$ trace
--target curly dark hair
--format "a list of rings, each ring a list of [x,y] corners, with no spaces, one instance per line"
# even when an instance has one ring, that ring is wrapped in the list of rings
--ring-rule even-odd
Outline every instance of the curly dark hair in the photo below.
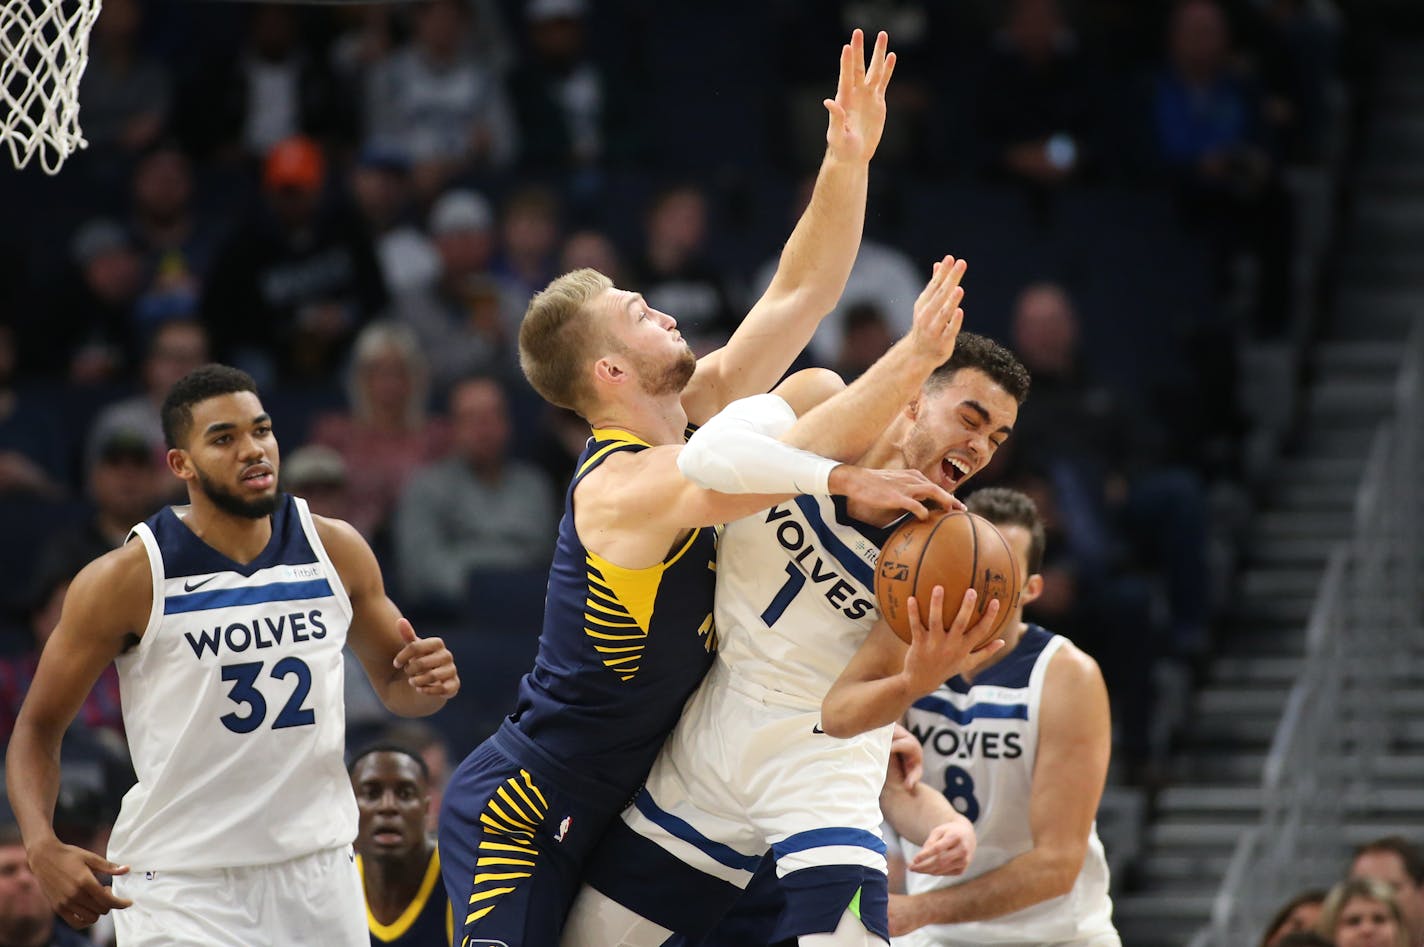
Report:
[[[161,411],[161,423],[168,448],[178,448],[187,438],[192,421],[192,406],[208,399],[222,395],[248,391],[257,393],[257,385],[252,377],[239,369],[219,364],[209,364],[194,370],[175,383],[165,398]]]
[[[952,356],[933,372],[927,384],[932,387],[944,385],[961,369],[972,368],[981,371],[1013,397],[1021,406],[1028,397],[1031,381],[1028,371],[1014,354],[1004,346],[984,336],[968,332],[960,332]]]

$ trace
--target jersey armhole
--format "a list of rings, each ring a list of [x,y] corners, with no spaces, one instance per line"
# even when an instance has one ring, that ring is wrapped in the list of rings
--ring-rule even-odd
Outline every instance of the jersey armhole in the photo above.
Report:
[[[349,623],[354,617],[354,610],[342,577],[336,569],[319,536],[313,519],[305,500],[292,495],[291,500],[298,514],[304,532],[311,547],[327,574],[332,586],[332,593],[344,610]]]
[[[149,616],[137,645],[131,653],[134,657],[150,649],[150,642],[156,635],[161,625],[165,610],[165,595],[164,591],[166,576],[162,554],[156,538],[147,523],[139,523],[131,529],[129,539],[137,536],[143,544],[149,563],[149,570],[151,582],[151,602]]]

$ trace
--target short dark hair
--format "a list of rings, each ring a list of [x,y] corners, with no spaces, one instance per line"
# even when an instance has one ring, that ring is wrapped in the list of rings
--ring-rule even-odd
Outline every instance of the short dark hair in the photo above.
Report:
[[[1424,887],[1424,850],[1400,835],[1390,835],[1373,840],[1357,847],[1351,859],[1352,863],[1364,855],[1380,853],[1393,853],[1399,857],[1406,872],[1413,881],[1416,887]]]
[[[1033,500],[1027,495],[1019,491],[1001,487],[988,487],[974,492],[965,503],[968,511],[982,517],[996,526],[1020,526],[1029,532],[1030,538],[1027,558],[1028,573],[1032,575],[1041,572],[1046,542],[1045,530],[1042,519]]]
[[[192,406],[208,399],[222,395],[248,391],[257,393],[257,385],[252,377],[239,369],[219,364],[208,364],[192,371],[176,382],[165,398],[161,411],[161,422],[166,443],[170,449],[178,448],[187,435],[192,422]]]
[[[968,332],[960,332],[952,356],[933,372],[927,384],[934,388],[948,383],[959,370],[970,368],[981,371],[1013,397],[1021,406],[1028,397],[1031,381],[1029,373],[1018,358],[1006,347],[984,336]]]
[[[1267,942],[1282,926],[1296,909],[1307,904],[1322,905],[1327,895],[1326,891],[1319,889],[1308,889],[1299,893],[1280,907],[1272,917],[1265,929],[1261,941],[1261,947],[1265,947]]]
[[[11,818],[0,819],[0,846],[23,846],[23,839],[18,824]]]
[[[368,746],[358,751],[352,758],[348,766],[348,774],[353,775],[356,768],[360,761],[369,756],[378,753],[392,753],[401,755],[413,760],[421,773],[423,780],[428,784],[430,780],[430,774],[428,765],[419,753],[409,748],[391,743],[376,743]]]

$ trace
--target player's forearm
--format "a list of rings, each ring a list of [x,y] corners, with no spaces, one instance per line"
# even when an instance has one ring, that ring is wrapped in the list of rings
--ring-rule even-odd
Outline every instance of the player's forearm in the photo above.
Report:
[[[898,773],[892,773],[880,795],[881,808],[886,819],[897,834],[916,845],[922,845],[934,829],[957,818],[958,814],[946,797],[922,782],[910,788],[905,787]]]
[[[808,341],[818,321],[836,305],[844,289],[861,243],[867,199],[869,162],[840,160],[828,154],[823,161],[808,206],[785,244],[768,293],[796,293],[800,303],[798,310],[811,316],[802,345]]]
[[[913,693],[903,675],[893,675],[872,680],[836,682],[823,700],[821,726],[828,735],[844,739],[892,724],[900,719],[918,695]]]
[[[438,711],[445,705],[447,698],[422,693],[413,686],[403,671],[397,670],[377,689],[379,697],[386,708],[396,715],[406,717],[421,717],[428,716]]]
[[[968,882],[911,896],[910,902],[916,925],[965,923],[993,919],[1065,894],[1071,889],[1081,864],[1071,865],[1070,859],[1039,849],[1033,849]]]
[[[801,416],[783,438],[787,444],[829,457],[854,462],[861,457],[919,391],[939,363],[914,347],[910,338],[906,337],[898,342],[869,369],[848,386]]]
[[[53,816],[60,786],[60,735],[46,735],[26,721],[22,713],[11,738],[5,761],[7,795],[27,849],[54,836]]]
[[[735,401],[701,427],[678,454],[678,468],[685,477],[702,488],[725,494],[828,494],[831,471],[838,465],[834,461],[788,445],[777,439],[796,419],[789,405],[773,393]]]

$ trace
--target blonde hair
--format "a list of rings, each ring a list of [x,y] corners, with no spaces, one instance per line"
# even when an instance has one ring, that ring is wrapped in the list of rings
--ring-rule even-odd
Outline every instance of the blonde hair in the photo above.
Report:
[[[519,338],[520,365],[531,385],[544,399],[555,405],[586,414],[594,394],[585,368],[594,348],[605,336],[591,316],[588,305],[613,286],[612,280],[595,270],[584,268],[561,275],[532,298],[521,323]]]
[[[1340,882],[1331,889],[1324,901],[1318,927],[1319,932],[1331,940],[1335,940],[1335,930],[1341,914],[1348,903],[1356,897],[1380,903],[1387,908],[1395,923],[1396,930],[1395,947],[1410,947],[1402,911],[1392,887],[1386,883],[1370,878],[1356,878]]]
[[[366,391],[365,372],[372,362],[388,351],[394,351],[404,361],[411,388],[409,399],[404,414],[405,423],[410,430],[419,429],[424,422],[430,385],[428,364],[414,331],[405,325],[391,320],[383,320],[369,323],[356,337],[346,380],[347,393],[353,416],[363,422],[371,421],[373,409]]]

